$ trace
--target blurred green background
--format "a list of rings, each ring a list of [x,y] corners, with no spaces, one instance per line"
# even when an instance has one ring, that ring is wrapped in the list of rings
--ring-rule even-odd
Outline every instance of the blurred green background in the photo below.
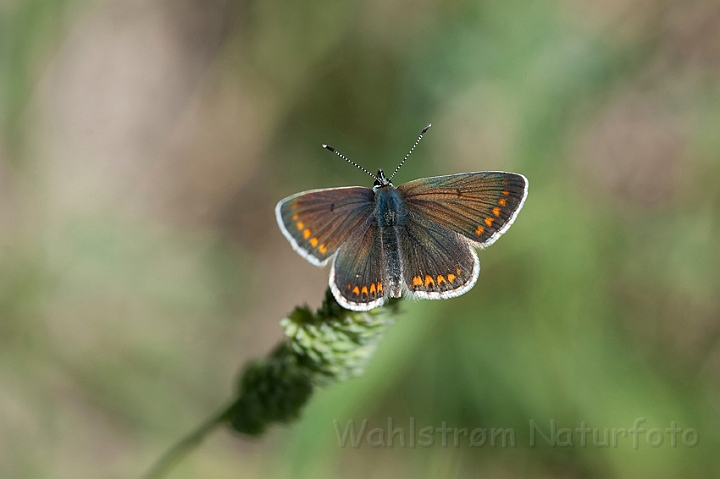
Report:
[[[459,172],[497,169],[524,173],[530,180],[530,195],[513,228],[481,256],[482,272],[473,291],[450,301],[403,302],[404,311],[362,378],[316,393],[299,422],[253,441],[219,430],[169,476],[173,478],[304,477],[660,478],[720,476],[720,24],[720,4],[712,0],[517,1],[429,0],[306,1],[155,1],[12,0],[0,2],[0,478],[138,477],[164,450],[228,400],[243,362],[267,353],[283,335],[277,321],[298,304],[319,305],[329,274],[297,256],[276,226],[273,209],[278,199],[306,189],[371,183],[372,179],[319,147],[327,142],[370,170],[394,168],[427,122],[434,125],[395,181]],[[514,428],[517,447],[441,447],[339,447],[332,420],[386,428],[388,419],[407,430],[411,417],[419,427]],[[641,434],[638,448],[621,436],[616,447],[571,446],[528,445],[531,419],[547,434],[551,418],[559,427],[630,428],[637,417],[645,428],[696,428],[699,444],[649,446]]]

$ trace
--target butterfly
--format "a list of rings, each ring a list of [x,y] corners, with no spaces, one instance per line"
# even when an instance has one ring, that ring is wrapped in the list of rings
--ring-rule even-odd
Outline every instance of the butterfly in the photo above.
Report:
[[[477,280],[481,266],[474,248],[484,248],[494,243],[512,224],[523,205],[528,193],[528,180],[521,174],[502,172],[472,172],[418,179],[395,187],[391,180],[413,151],[431,125],[427,125],[391,177],[386,177],[381,168],[375,176],[328,145],[322,146],[375,178],[373,188],[356,186],[304,191],[281,200],[276,207],[276,218],[282,232],[297,252],[315,266],[323,266],[332,261],[329,284],[335,299],[345,309],[365,311],[382,305],[386,299],[404,295],[416,298],[435,299],[456,297],[470,290]]]

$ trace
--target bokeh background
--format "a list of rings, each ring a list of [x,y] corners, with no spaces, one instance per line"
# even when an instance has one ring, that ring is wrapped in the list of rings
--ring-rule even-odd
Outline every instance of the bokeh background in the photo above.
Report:
[[[497,244],[480,253],[482,272],[473,291],[449,301],[404,302],[404,310],[362,378],[316,393],[299,422],[252,441],[219,429],[168,477],[176,478],[305,477],[659,478],[720,476],[720,32],[720,5],[715,1],[446,0],[266,1],[0,0],[0,478],[139,477],[164,450],[230,399],[237,374],[246,360],[266,354],[283,335],[277,321],[298,304],[320,305],[329,272],[310,265],[293,251],[276,226],[273,209],[279,199],[305,189],[372,183],[372,179],[319,147],[327,142],[370,170],[395,168],[425,124],[434,124],[395,182],[442,174],[497,169],[524,173],[530,180],[530,196],[515,224]],[[397,427],[428,426],[515,428],[518,446],[403,448],[339,447],[332,420],[368,419],[371,427],[386,427],[389,416]],[[530,419],[548,431],[551,418],[561,427],[628,428],[641,416],[645,427],[697,429],[699,444],[650,448],[642,436],[637,450],[622,436],[617,447],[528,445]]]

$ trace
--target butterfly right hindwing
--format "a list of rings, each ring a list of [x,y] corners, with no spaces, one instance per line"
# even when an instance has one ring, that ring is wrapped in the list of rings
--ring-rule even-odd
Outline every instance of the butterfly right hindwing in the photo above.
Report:
[[[426,299],[448,298],[460,295],[472,288],[478,278],[480,267],[478,257],[468,240],[446,227],[409,211],[403,226],[396,226],[402,261],[403,279],[407,290],[411,296]]]

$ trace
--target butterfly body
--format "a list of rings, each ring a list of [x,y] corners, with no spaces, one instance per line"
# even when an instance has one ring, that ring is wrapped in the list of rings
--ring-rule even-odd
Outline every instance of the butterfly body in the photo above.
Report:
[[[397,230],[405,227],[407,212],[402,200],[400,193],[389,181],[387,184],[375,185],[373,189],[375,196],[374,220],[379,228],[380,247],[383,252],[386,273],[387,293],[388,297],[400,297],[402,292],[402,271]],[[380,169],[379,177],[384,178]]]
[[[395,187],[380,169],[373,188],[347,187],[307,191],[289,197],[279,202],[276,208],[276,216],[281,230],[298,252],[315,265],[323,265],[332,260],[330,287],[339,304],[347,309],[368,310],[381,305],[387,297],[399,297],[404,294],[415,298],[436,299],[458,296],[472,288],[478,277],[480,265],[474,249],[489,246],[512,224],[527,196],[527,180],[523,175],[501,172],[464,173],[417,180]]]

